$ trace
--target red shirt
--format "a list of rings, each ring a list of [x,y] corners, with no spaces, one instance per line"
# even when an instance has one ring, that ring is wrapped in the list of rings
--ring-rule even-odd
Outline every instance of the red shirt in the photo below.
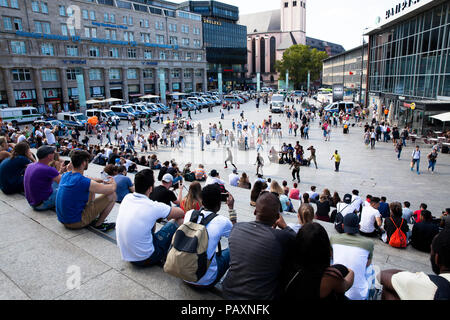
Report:
[[[421,216],[422,210],[416,210],[413,214],[414,218],[416,222],[416,223],[421,222]]]

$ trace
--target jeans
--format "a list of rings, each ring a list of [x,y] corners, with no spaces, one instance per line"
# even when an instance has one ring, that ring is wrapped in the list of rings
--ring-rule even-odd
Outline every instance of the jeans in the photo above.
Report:
[[[403,137],[402,140],[403,146],[406,146],[406,138]]]
[[[229,248],[226,249],[221,251],[221,255],[217,255],[217,253],[216,252],[217,273],[216,279],[209,285],[205,286],[200,286],[194,285],[194,287],[201,288],[211,288],[215,286],[222,278],[225,274],[229,268],[230,257]]]
[[[144,267],[155,265],[160,263],[166,256],[168,252],[174,234],[178,228],[178,225],[174,222],[169,222],[156,233],[152,231],[154,250],[153,254],[147,259],[142,261],[132,262],[131,263],[137,266]]]
[[[182,177],[179,176],[179,177],[174,178],[172,184],[173,185],[177,184],[178,182],[183,180]]]
[[[400,159],[402,150],[399,150],[398,153],[398,159]]]
[[[433,173],[435,168],[436,162],[437,161],[429,161],[429,164],[428,169],[430,169],[431,167]]]
[[[414,159],[412,160],[412,164],[411,171],[415,170],[414,169],[414,165],[417,164],[417,168],[416,169],[418,174],[419,172],[420,159]]]
[[[52,193],[48,199],[44,201],[38,206],[32,206],[34,210],[39,211],[44,211],[48,210],[53,209],[55,208],[55,204],[56,196],[58,190],[58,186],[59,186],[57,182],[53,182],[52,185],[53,192]]]

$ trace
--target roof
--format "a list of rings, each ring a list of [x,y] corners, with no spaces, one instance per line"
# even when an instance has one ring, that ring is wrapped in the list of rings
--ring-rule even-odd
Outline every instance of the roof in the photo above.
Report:
[[[332,55],[336,55],[346,51],[345,50],[343,46],[339,44],[334,43],[319,39],[308,37],[306,37],[306,45],[310,46],[319,50],[325,50],[326,46],[331,48]]]
[[[340,53],[325,59],[322,61],[326,61],[331,60],[340,56],[346,55],[352,52],[357,51],[362,49],[362,45],[359,46]],[[368,44],[366,43],[364,43],[364,48],[366,49],[368,48]]]
[[[256,13],[244,15],[240,15],[239,24],[247,26],[248,34],[256,33],[275,32],[281,32],[281,11],[278,9],[274,10]]]

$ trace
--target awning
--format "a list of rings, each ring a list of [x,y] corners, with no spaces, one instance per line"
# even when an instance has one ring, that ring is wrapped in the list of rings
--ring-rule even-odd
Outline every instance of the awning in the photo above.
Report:
[[[103,101],[99,100],[89,100],[85,102],[87,103],[85,104],[92,104],[103,103]]]
[[[159,98],[159,96],[153,95],[149,94],[151,95],[145,95],[139,98],[142,99],[146,99]]]
[[[435,119],[442,121],[443,122],[449,122],[450,120],[450,112],[446,112],[448,113],[444,113],[434,116],[429,117]]]
[[[171,93],[173,94],[169,94],[167,95],[174,96],[184,96],[188,94],[182,93]]]

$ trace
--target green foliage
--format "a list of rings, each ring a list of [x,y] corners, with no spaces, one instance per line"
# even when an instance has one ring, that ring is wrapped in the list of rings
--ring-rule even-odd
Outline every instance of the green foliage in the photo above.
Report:
[[[320,78],[320,74],[322,70],[323,60],[328,57],[327,53],[316,49],[312,49],[308,46],[304,45],[293,45],[284,52],[283,57],[281,61],[276,61],[275,68],[280,74],[280,79],[285,80],[286,71],[289,70],[289,80],[294,82],[294,88],[299,88],[301,84],[307,83],[308,70],[311,74],[311,81],[313,81]]]

